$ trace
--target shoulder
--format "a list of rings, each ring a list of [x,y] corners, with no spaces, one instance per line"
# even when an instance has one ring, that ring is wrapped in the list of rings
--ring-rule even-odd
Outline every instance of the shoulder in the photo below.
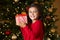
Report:
[[[37,26],[42,25],[42,21],[40,20],[36,20],[36,22],[31,25],[35,26],[33,25]]]
[[[42,23],[42,20],[37,20],[36,23]]]

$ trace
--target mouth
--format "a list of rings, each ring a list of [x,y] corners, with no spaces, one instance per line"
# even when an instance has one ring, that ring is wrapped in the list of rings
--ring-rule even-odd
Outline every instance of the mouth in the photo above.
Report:
[[[33,17],[35,17],[35,15],[30,15]]]

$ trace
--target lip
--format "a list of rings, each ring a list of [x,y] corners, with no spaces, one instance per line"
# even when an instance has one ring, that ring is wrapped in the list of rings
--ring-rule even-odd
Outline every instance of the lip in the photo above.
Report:
[[[30,16],[34,18],[36,16]]]

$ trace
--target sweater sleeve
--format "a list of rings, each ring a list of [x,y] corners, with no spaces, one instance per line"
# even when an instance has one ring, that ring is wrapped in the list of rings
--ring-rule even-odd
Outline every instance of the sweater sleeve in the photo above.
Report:
[[[25,25],[27,26],[22,29],[24,30],[26,34],[30,36],[31,40],[35,40],[34,39],[39,37],[39,35],[41,40],[43,39],[43,26],[41,21],[39,22],[37,22],[36,25],[32,26],[34,27],[32,31],[29,27],[28,29],[28,25]]]

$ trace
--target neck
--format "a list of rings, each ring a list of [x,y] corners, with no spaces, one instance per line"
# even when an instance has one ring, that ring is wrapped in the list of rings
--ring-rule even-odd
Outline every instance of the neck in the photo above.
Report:
[[[32,23],[35,23],[36,21],[37,20],[32,20]]]

